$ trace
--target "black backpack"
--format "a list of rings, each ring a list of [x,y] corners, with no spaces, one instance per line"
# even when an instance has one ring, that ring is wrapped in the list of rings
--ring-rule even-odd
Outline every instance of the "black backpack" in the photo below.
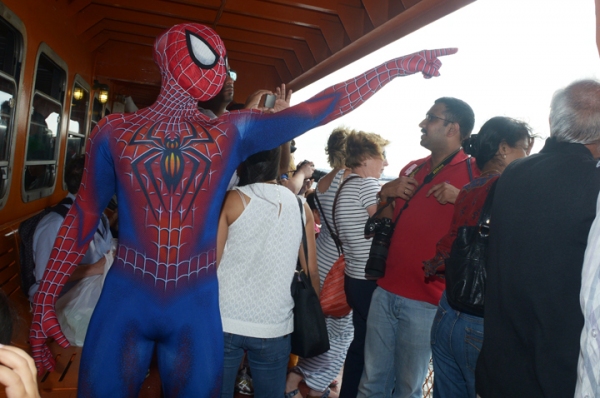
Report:
[[[20,240],[20,248],[19,253],[20,265],[21,287],[23,292],[27,297],[30,288],[36,281],[34,273],[35,265],[33,253],[33,237],[38,224],[46,215],[52,212],[58,213],[64,218],[70,209],[65,205],[72,205],[73,201],[71,198],[67,197],[54,206],[46,208],[39,213],[21,223],[18,229]]]

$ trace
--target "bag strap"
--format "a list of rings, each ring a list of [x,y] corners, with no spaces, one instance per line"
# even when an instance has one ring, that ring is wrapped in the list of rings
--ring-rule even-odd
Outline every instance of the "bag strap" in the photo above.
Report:
[[[471,162],[473,158],[472,157],[470,157],[466,159],[467,164],[467,169],[469,176],[469,181],[473,181],[474,178],[472,170],[472,166]]]
[[[447,157],[439,164],[427,175],[425,177],[422,184],[419,185],[409,200],[405,201],[404,205],[392,224],[396,225],[398,221],[404,210],[408,207],[409,203],[416,195],[420,190],[422,188],[433,180],[435,176],[447,166],[459,152],[460,148],[454,152]],[[412,176],[416,175],[416,172],[426,163],[424,162],[413,172]],[[391,204],[391,201],[388,203]]]
[[[300,210],[300,216],[302,231],[302,243],[305,259],[307,266],[306,273],[309,283],[310,281],[310,272],[308,264],[308,259],[307,240],[305,226],[302,219],[303,207],[302,201],[298,198],[297,198]],[[299,273],[303,271],[302,266],[301,268],[300,258],[298,258],[296,272]]]
[[[489,229],[489,225],[491,220],[491,210],[493,202],[493,199],[498,179],[495,180],[489,190],[488,195],[485,201],[480,215],[478,224],[480,228],[480,234],[483,228]]]
[[[328,223],[327,218],[324,211],[322,206],[318,197],[318,190],[315,190],[315,197],[316,203],[319,208],[321,214],[323,215],[323,219],[328,230],[331,236],[333,236],[333,232],[332,229]],[[334,244],[335,242],[337,247],[337,243],[335,239],[334,240]]]
[[[343,246],[340,238],[339,237],[339,233],[336,222],[335,215],[337,203],[340,194],[342,190],[346,183],[353,179],[359,178],[358,174],[357,175],[350,176],[343,181],[336,192],[332,208],[332,220],[334,225],[335,233],[331,232],[332,237],[336,243],[338,250],[338,254],[341,255],[343,254]]]
[[[408,207],[410,200],[416,196],[417,192],[419,192],[421,188],[431,182],[436,175],[443,170],[443,168],[451,162],[455,156],[459,153],[461,148],[452,153],[447,157],[439,164],[429,173],[425,177],[422,183],[417,188],[414,192],[412,196],[409,200],[405,201],[404,206],[400,210],[398,215],[393,223],[395,225],[398,221],[400,217],[404,210]],[[393,201],[391,199],[383,206],[378,209],[370,219],[378,217],[381,212],[386,208],[391,205]],[[427,162],[427,160],[419,165],[410,173],[409,177],[414,177],[418,172]]]

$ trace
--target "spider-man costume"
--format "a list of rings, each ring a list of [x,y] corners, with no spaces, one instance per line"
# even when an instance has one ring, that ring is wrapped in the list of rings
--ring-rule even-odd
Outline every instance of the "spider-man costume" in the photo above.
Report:
[[[439,56],[454,53],[455,49],[424,51],[390,61],[355,78],[327,89],[305,102],[275,114],[267,114],[254,110],[230,112],[212,121],[197,110],[197,102],[214,97],[223,85],[228,68],[225,46],[213,29],[197,24],[182,24],[171,28],[156,39],[154,58],[162,72],[162,90],[155,104],[132,114],[113,114],[102,120],[91,134],[87,148],[86,167],[78,195],[59,232],[44,278],[36,295],[30,340],[38,369],[53,369],[55,362],[45,343],[47,337],[53,337],[63,347],[68,346],[55,316],[54,304],[64,284],[82,257],[94,233],[101,213],[115,192],[119,203],[119,245],[116,259],[107,276],[103,291],[89,326],[82,356],[78,390],[81,397],[136,397],[156,348],[163,389],[167,397],[206,397],[219,395],[223,345],[215,267],[216,233],[220,209],[229,179],[237,165],[253,153],[273,148],[315,127],[326,123],[354,109],[393,78],[422,71],[426,78],[439,75]]]

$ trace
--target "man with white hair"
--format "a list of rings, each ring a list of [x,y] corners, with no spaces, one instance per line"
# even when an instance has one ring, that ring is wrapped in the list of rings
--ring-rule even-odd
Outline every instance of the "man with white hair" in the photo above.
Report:
[[[579,351],[579,338],[584,322],[579,303],[582,267],[588,234],[596,213],[596,201],[600,188],[600,170],[596,167],[600,156],[600,82],[584,79],[556,92],[551,103],[550,122],[551,136],[540,153],[514,162],[505,170],[497,185],[492,211],[484,323],[485,337],[476,370],[476,391],[482,398],[528,396],[569,397],[574,395],[577,377],[577,362]]]

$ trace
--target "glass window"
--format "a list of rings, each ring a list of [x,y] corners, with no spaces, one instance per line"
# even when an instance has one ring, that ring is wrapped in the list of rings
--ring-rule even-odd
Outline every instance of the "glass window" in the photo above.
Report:
[[[29,135],[28,140],[27,161],[50,161],[55,159],[56,148],[60,131],[60,119],[61,105],[39,93],[35,93],[31,114]]]
[[[12,158],[11,150],[13,145],[13,137],[15,133],[14,118],[16,106],[17,87],[19,80],[21,70],[22,34],[4,19],[0,17],[0,208],[4,205],[10,183]]]
[[[99,100],[98,98],[94,97],[93,104],[91,120],[91,125],[90,132],[94,128],[101,119],[103,117],[102,115],[103,109],[103,105]]]
[[[16,84],[11,81],[0,76],[0,162],[7,162],[9,159],[12,127],[13,123],[13,112],[15,104]]]
[[[67,136],[67,141],[64,166],[66,166],[72,158],[83,153],[85,149],[86,132],[85,128],[87,124],[89,101],[90,97],[89,90],[85,89],[82,85],[76,82],[73,87],[71,106],[71,111]],[[65,177],[63,176],[63,182]]]
[[[35,195],[26,194],[26,201],[50,195],[53,189],[56,177],[57,159],[60,140],[62,107],[67,72],[42,51],[39,57],[36,71],[34,91],[30,113],[30,118],[23,187],[26,192],[35,190],[40,191]]]

